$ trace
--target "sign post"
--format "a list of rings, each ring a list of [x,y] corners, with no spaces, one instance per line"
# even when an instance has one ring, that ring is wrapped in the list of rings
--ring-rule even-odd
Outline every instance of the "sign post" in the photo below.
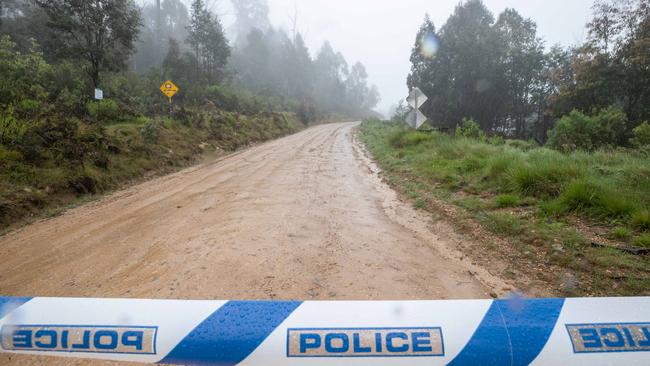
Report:
[[[175,94],[180,90],[172,81],[168,80],[161,85],[160,89],[162,93],[168,97],[169,101],[169,111],[171,117],[172,111],[172,99]]]
[[[413,109],[407,117],[407,124],[414,129],[419,129],[427,120],[426,116],[421,112],[419,108],[429,99],[419,88],[415,87],[411,91],[407,99],[408,103]]]

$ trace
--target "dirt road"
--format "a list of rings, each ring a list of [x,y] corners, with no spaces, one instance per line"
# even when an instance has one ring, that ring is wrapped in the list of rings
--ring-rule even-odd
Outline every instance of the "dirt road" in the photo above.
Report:
[[[399,201],[394,192],[381,182],[378,172],[354,137],[355,122],[318,126],[288,137],[257,146],[230,156],[142,184],[70,211],[59,217],[37,223],[0,238],[0,294],[15,296],[64,296],[203,299],[415,299],[483,298],[503,283],[488,273],[461,260],[454,248],[457,236],[449,226],[442,223],[433,224],[428,216]],[[0,364],[9,363],[7,356],[0,356]]]

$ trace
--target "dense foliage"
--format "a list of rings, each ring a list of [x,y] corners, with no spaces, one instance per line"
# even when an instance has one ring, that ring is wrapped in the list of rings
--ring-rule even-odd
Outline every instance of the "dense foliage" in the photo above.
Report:
[[[480,0],[470,0],[461,3],[443,26],[438,31],[427,16],[418,33],[411,57],[412,69],[407,82],[409,87],[420,87],[431,99],[422,109],[436,127],[453,128],[465,118],[474,118],[484,131],[526,140],[533,138],[540,142],[545,142],[556,121],[560,119],[559,130],[552,134],[556,146],[592,149],[604,145],[627,145],[635,127],[650,119],[650,9],[649,0],[597,0],[593,8],[595,17],[588,25],[588,38],[585,44],[567,49],[556,46],[546,49],[544,42],[537,34],[536,24],[530,19],[525,19],[513,9],[507,9],[495,18]],[[566,141],[573,136],[566,130],[573,129],[576,134],[581,127],[601,130],[581,133],[596,136],[584,141],[574,140]],[[601,116],[601,110],[609,110],[608,116]],[[622,111],[623,117],[613,110]],[[603,121],[610,117],[615,120]]]

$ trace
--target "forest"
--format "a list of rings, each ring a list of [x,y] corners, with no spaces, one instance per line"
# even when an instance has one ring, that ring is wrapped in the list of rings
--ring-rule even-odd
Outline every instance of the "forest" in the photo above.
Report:
[[[598,0],[592,5],[593,17],[587,25],[585,43],[573,46],[547,45],[538,33],[535,21],[524,17],[514,9],[506,9],[495,17],[480,0],[468,0],[460,3],[445,23],[437,29],[427,15],[417,34],[411,57],[412,69],[407,81],[409,88],[418,87],[431,99],[421,109],[437,128],[454,129],[465,121],[477,122],[483,132],[506,137],[535,141],[569,151],[577,149],[592,150],[606,146],[639,146],[648,144],[650,112],[650,8],[648,0]],[[398,114],[407,112],[403,105]]]
[[[207,98],[222,108],[233,110],[240,108],[249,113],[271,109],[297,112],[306,123],[334,115],[349,117],[365,117],[379,101],[378,88],[368,85],[368,75],[362,63],[351,64],[327,42],[312,56],[299,31],[294,29],[291,34],[270,24],[268,4],[263,0],[234,0],[232,4],[235,10],[234,39],[228,39],[219,15],[203,0],[192,1],[189,9],[182,0],[162,0],[147,2],[141,7],[131,0],[100,1],[4,0],[1,6],[0,34],[6,38],[5,51],[41,53],[45,62],[56,67],[66,63],[85,71],[87,77],[80,80],[78,101],[82,102],[91,97],[93,86],[107,89],[107,97],[124,107],[146,106],[138,112],[153,113],[160,110],[161,99],[156,86],[170,78],[182,88],[177,103],[199,104]],[[115,79],[127,74],[133,87],[144,90],[130,90],[129,101],[112,89]],[[7,107],[18,99],[2,99],[0,105]]]
[[[231,3],[236,11],[233,40],[228,38],[220,17],[205,0],[195,0],[187,5],[179,0],[165,0],[137,3],[131,0],[1,0],[0,10],[0,227],[44,214],[52,214],[82,199],[118,188],[132,181],[175,170],[192,163],[205,154],[219,154],[298,131],[308,125],[335,119],[355,119],[374,115],[372,109],[379,101],[378,89],[369,85],[367,72],[361,63],[348,64],[343,55],[326,42],[313,58],[299,30],[289,33],[269,23],[269,7],[264,0],[235,0]],[[181,90],[170,102],[158,89],[165,80],[172,80]],[[94,100],[95,89],[103,90],[103,100]]]

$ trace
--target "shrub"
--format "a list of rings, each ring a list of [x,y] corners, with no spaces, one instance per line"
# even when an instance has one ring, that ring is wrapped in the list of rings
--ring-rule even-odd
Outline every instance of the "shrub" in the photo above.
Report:
[[[10,106],[4,111],[0,111],[0,144],[8,145],[12,145],[20,141],[23,137],[27,129],[27,124],[23,122],[18,120],[14,115],[12,106]]]
[[[38,49],[37,45],[33,44],[29,51],[24,53],[19,51],[14,42],[12,42],[9,36],[0,36],[0,76],[0,105],[7,105],[12,104],[24,99],[31,99],[41,101],[45,101],[47,98],[52,67],[45,62],[42,54]]]
[[[650,146],[650,125],[648,122],[644,122],[638,126],[633,130],[634,133],[634,137],[631,142],[635,146],[639,148],[646,147]]]
[[[94,119],[98,121],[104,122],[116,120],[120,117],[120,110],[116,102],[112,100],[108,99],[96,101],[89,101],[86,105],[87,110],[90,116]]]
[[[156,119],[157,120],[151,120],[145,123],[141,129],[141,134],[144,140],[149,143],[154,143],[158,141],[163,125],[161,121]]]
[[[550,131],[549,136],[548,145],[556,149],[564,151],[571,151],[577,149],[592,150],[594,147],[592,139],[595,134],[595,127],[592,119],[581,112],[574,110],[568,115],[561,118],[557,123],[554,129]]]
[[[483,133],[478,122],[471,118],[464,118],[461,124],[457,127],[456,132],[456,136],[462,136],[468,138],[478,139],[482,137]]]
[[[610,107],[601,110],[592,117],[596,126],[595,135],[593,138],[593,142],[596,147],[613,146],[621,146],[626,145],[627,141],[626,135],[628,120],[626,114],[621,108]]]
[[[610,146],[619,146],[625,144],[625,138],[627,118],[624,112],[620,109],[611,107],[599,111],[593,116],[589,116],[579,111],[575,110],[568,115],[561,118],[554,129],[549,134],[548,145],[558,150],[565,151],[572,151],[577,149],[591,151],[601,147]]]

